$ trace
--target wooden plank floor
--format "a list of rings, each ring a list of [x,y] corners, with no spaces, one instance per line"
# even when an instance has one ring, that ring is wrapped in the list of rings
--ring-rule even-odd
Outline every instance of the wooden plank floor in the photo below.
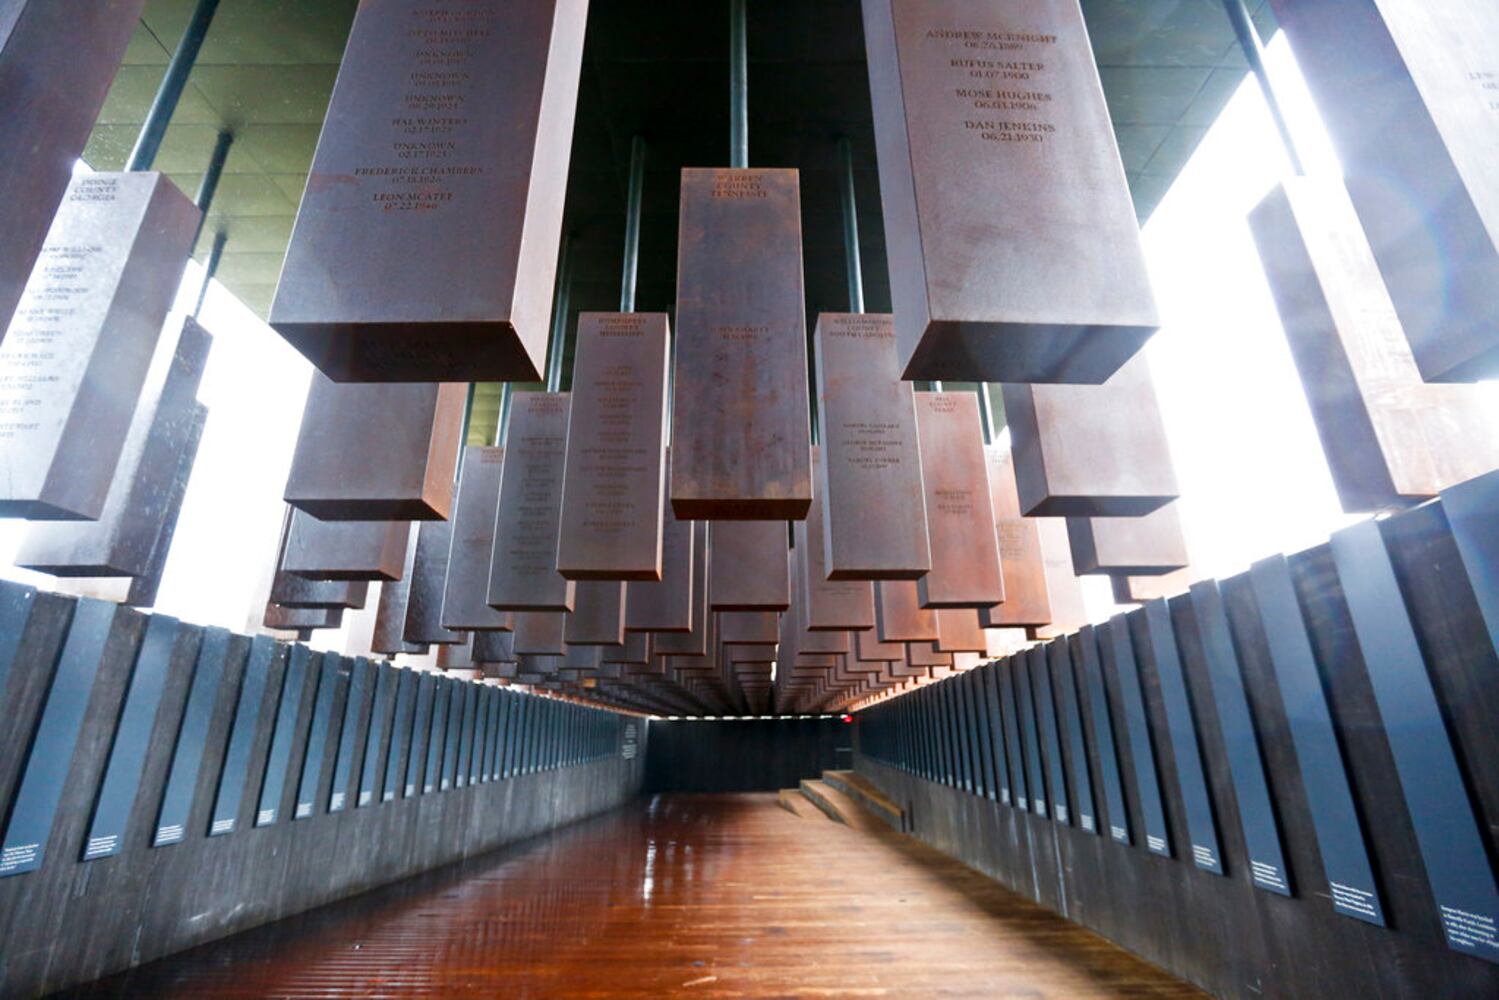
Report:
[[[1007,997],[1053,998],[1201,996],[1196,990],[911,839],[795,817],[768,795],[660,796],[500,852],[180,954],[80,991],[85,996],[232,997],[472,996],[477,997]]]

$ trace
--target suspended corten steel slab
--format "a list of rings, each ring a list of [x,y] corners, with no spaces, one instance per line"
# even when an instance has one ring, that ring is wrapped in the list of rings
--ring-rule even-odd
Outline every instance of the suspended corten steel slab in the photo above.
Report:
[[[1348,512],[1367,512],[1410,504],[1499,467],[1499,428],[1479,386],[1430,384],[1423,381],[1364,234],[1340,184],[1297,177],[1283,182],[1250,214],[1250,223],[1342,506]]]
[[[797,591],[803,604],[802,615],[806,628],[813,630],[854,630],[873,629],[875,622],[873,582],[866,580],[829,580],[826,570],[825,524],[822,493],[816,491],[806,520],[793,523],[796,540],[793,571],[799,575]],[[814,468],[822,462],[819,446],[813,446]]]
[[[102,514],[135,408],[178,285],[199,217],[198,210],[162,173],[96,173],[76,177],[65,194],[0,349],[0,515],[38,520],[96,520]],[[21,141],[10,135],[0,146]]]
[[[124,602],[128,607],[149,608],[154,605],[160,588],[173,539],[207,419],[208,411],[204,404],[198,403],[193,406],[192,426],[178,456],[176,468],[170,489],[163,502],[162,520],[145,571],[131,579]]]
[[[625,595],[627,584],[623,581],[588,580],[575,582],[575,609],[566,617],[565,640],[568,644],[616,646],[625,641],[626,604]]]
[[[690,611],[692,626],[688,631],[654,632],[651,637],[651,650],[664,655],[705,656],[708,649],[708,635],[712,618],[708,603],[708,582],[711,554],[708,544],[708,522],[691,522],[694,542]],[[632,589],[638,585],[630,584]]]
[[[714,611],[785,611],[790,603],[790,590],[787,527],[782,521],[720,521],[711,524],[708,536],[713,553],[709,577],[710,606]]]
[[[1084,23],[1077,0],[1033,0],[980,4],[958,0],[863,0],[864,22],[892,296],[903,376],[908,379],[1102,383],[1141,346],[1158,324],[1133,207]]]
[[[915,642],[907,644],[906,664],[911,667],[949,667],[953,665],[953,653],[936,650],[935,642]]]
[[[285,492],[285,502],[325,520],[437,520],[448,518],[468,387],[464,383],[339,384],[314,371]]]
[[[0,242],[0,339],[12,317],[91,131],[144,7],[144,0],[95,0],[86,4],[58,3],[54,0],[9,0],[0,7],[0,136],[7,137],[0,144],[0,204],[6,205],[4,235]]]
[[[659,640],[673,637],[669,634],[652,635],[644,632],[627,632],[623,644],[603,647],[602,663],[618,663],[644,665],[650,662],[651,646]]]
[[[286,506],[269,598],[270,602],[285,607],[337,607],[362,608],[367,598],[368,581],[324,580],[310,580],[287,572],[283,569],[289,532],[294,509]],[[390,581],[388,587],[404,587],[408,576],[415,536],[413,532],[408,539],[407,569],[403,570],[401,581]]]
[[[1015,475],[1021,511],[1028,516],[1139,516],[1157,509],[1179,495],[1165,430],[1146,358],[1142,355],[1132,360],[1103,386],[1003,385],[1004,410],[1011,433]]]
[[[976,394],[966,392],[944,393],[917,393],[916,404],[928,536],[933,568],[915,583],[922,608],[986,608],[1003,601],[1005,596]]]
[[[492,607],[504,610],[571,611],[574,603],[574,584],[557,573],[556,562],[561,520],[560,509],[570,410],[570,393],[527,392],[514,394],[507,437],[505,471],[499,485],[498,505],[493,528],[493,549],[486,602]]]
[[[472,655],[477,662],[488,664],[513,663],[518,659],[515,650],[515,635],[513,631],[486,630],[472,633]]]
[[[263,624],[266,628],[281,631],[296,631],[327,628],[339,628],[342,623],[343,608],[287,608],[268,603],[263,618]]]
[[[520,655],[563,655],[565,651],[564,629],[566,615],[561,612],[522,612],[515,615],[515,652]]]
[[[816,505],[821,506],[827,579],[917,579],[931,568],[912,386],[901,380],[892,316],[880,314],[823,314],[818,317],[815,339],[819,424],[822,436],[822,463],[816,466]]]
[[[403,572],[410,523],[402,521],[321,521],[303,512],[294,509],[281,568],[286,572],[314,580],[394,580]]]
[[[883,662],[887,663],[903,661],[905,652],[904,642],[884,642],[880,640],[875,630],[854,632],[855,645],[854,650],[857,659],[862,662],[875,663]]]
[[[941,652],[953,652],[986,653],[989,642],[979,620],[979,612],[972,609],[937,609],[936,614],[939,633],[936,648]]]
[[[195,428],[196,396],[213,338],[192,319],[184,319],[179,337],[160,337],[121,451],[102,514],[97,521],[39,523],[28,531],[15,559],[17,566],[57,576],[76,577],[140,576],[146,573],[173,494],[181,453]]]
[[[1133,518],[1067,518],[1066,522],[1074,571],[1079,574],[1163,575],[1186,567],[1190,562],[1177,506],[1170,504],[1151,514]]]
[[[1050,611],[1050,622],[1042,626],[1028,627],[1026,631],[1034,639],[1051,639],[1073,632],[1090,621],[1081,582],[1074,569],[1066,519],[1060,518],[1039,518],[1040,545],[1045,569],[1048,600]]]
[[[811,497],[809,410],[798,171],[793,170],[689,168],[682,171],[678,254],[677,331],[670,496],[676,515],[689,519],[804,519]]]
[[[425,644],[407,642],[403,638],[410,586],[414,574],[418,532],[409,534],[404,571],[400,580],[384,582],[381,586],[371,640],[371,651],[382,655],[411,654],[425,654],[430,648]],[[272,599],[276,598],[276,590],[273,582]],[[284,579],[293,580],[298,579],[287,574]]]
[[[1499,5],[1487,0],[1271,0],[1278,22],[1284,29],[1335,146],[1349,192],[1421,372],[1427,380],[1464,382],[1499,377],[1499,200],[1499,64]]]
[[[475,660],[472,649],[473,633],[465,633],[462,642],[442,645],[437,648],[436,667],[442,671],[478,669],[479,664]],[[450,719],[450,725],[456,726],[460,725],[459,719]]]
[[[270,312],[270,324],[335,382],[536,381],[544,365],[587,10],[586,0],[472,0],[456,10],[435,6],[427,0],[387,0],[359,5]]]
[[[977,612],[983,628],[998,628],[1041,626],[1051,622],[1045,567],[1040,538],[1040,519],[1021,517],[1016,487],[1012,455],[1008,449],[992,445],[985,448],[989,474],[991,506],[993,510],[1005,592],[1005,602]]]
[[[917,584],[913,581],[882,581],[876,585],[877,637],[882,642],[932,642],[939,638],[935,611],[921,607],[917,593]]]
[[[1172,597],[1186,592],[1194,581],[1192,568],[1188,567],[1164,575],[1152,576],[1111,575],[1110,580],[1115,602],[1121,604],[1141,604],[1161,598]]]
[[[697,563],[703,553],[701,547],[707,537],[705,523],[678,520],[668,505],[663,512],[663,569],[661,582],[631,581],[626,585],[626,626],[628,631],[688,633],[703,619],[698,617],[701,601],[694,602],[694,583]]]
[[[665,442],[669,341],[667,316],[660,313],[581,313],[578,320],[572,386],[572,406],[561,507],[562,526],[557,553],[557,570],[570,580],[660,580],[661,571],[661,536],[666,477]]]
[[[451,537],[442,596],[441,624],[444,628],[457,631],[503,630],[515,627],[512,612],[496,610],[484,601],[491,572],[490,562],[496,526],[495,513],[503,474],[507,466],[506,449],[501,447],[467,446],[464,455],[453,516]]]
[[[742,645],[776,645],[779,641],[780,625],[779,616],[776,612],[717,612],[717,638],[720,643]]]
[[[407,597],[407,607],[403,640],[409,643],[436,644],[461,642],[464,634],[441,627],[441,616],[452,534],[452,523],[445,521],[433,521],[416,524],[417,544]]]

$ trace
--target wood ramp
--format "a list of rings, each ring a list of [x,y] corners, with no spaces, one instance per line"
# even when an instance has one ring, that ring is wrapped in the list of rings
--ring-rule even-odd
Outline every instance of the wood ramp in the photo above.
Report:
[[[852,771],[827,771],[818,779],[803,779],[798,788],[781,790],[777,796],[781,807],[802,818],[824,818],[854,829],[870,832],[892,829],[898,832],[907,832],[906,812],[866,779]]]

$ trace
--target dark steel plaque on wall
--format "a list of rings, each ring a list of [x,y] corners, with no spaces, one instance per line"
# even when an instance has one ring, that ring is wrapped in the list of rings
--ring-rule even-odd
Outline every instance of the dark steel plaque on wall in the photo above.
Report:
[[[130,679],[82,853],[82,860],[86,861],[118,854],[139,787],[152,730],[174,657],[180,630],[178,619],[154,614],[148,621]],[[13,639],[19,640],[21,630],[17,628]],[[0,676],[0,692],[5,687]]]
[[[389,749],[387,756],[381,798],[382,803],[396,798],[403,783],[403,775],[410,765],[408,755],[414,752],[413,732],[419,677],[417,672],[409,669],[395,668],[394,681],[396,690]]]
[[[467,393],[464,382],[412,382],[397,384],[336,383],[314,370],[285,491],[286,502],[318,518],[330,520],[438,520],[448,518]]]
[[[1480,829],[1422,652],[1410,620],[1377,521],[1370,520],[1332,534],[1330,544],[1337,572],[1433,895],[1436,900],[1449,948],[1493,962],[1499,962],[1499,892]]]
[[[579,645],[618,645],[624,642],[626,609],[625,600],[626,583],[622,581],[580,580],[575,585],[575,604],[573,612],[567,615],[564,639],[567,643]]]
[[[15,559],[17,565],[55,576],[82,577],[141,576],[149,571],[157,537],[162,529],[182,452],[194,430],[197,391],[212,339],[194,320],[184,319],[179,337],[160,336],[127,432],[104,506],[98,521],[38,523],[29,529]]]
[[[1499,185],[1492,168],[1499,141],[1499,100],[1493,53],[1499,49],[1499,8],[1487,0],[1445,0],[1441,4],[1334,0],[1271,0],[1277,20],[1286,33],[1335,146],[1346,183],[1423,376],[1430,381],[1472,381],[1499,376],[1499,303],[1492,290],[1499,285]]]
[[[441,624],[444,629],[458,631],[509,629],[514,627],[514,613],[493,609],[485,600],[491,576],[491,559],[495,548],[496,514],[506,462],[506,449],[498,447],[467,446],[465,451],[451,525],[451,537],[442,592]]]
[[[1012,805],[1009,755],[1005,738],[1006,726],[1001,705],[998,686],[1003,680],[998,662],[988,662],[976,671],[981,684],[983,707],[982,715],[987,719],[987,737],[990,741],[998,788],[998,800],[1005,805]]]
[[[1057,772],[1050,768],[1051,747],[1043,723],[1047,721],[1041,711],[1046,705],[1040,701],[1036,687],[1037,675],[1045,670],[1044,647],[1036,646],[1012,658],[1012,676],[1016,688],[1017,708],[1031,794],[1031,812],[1046,817],[1050,801],[1047,797],[1048,784],[1054,799],[1065,803],[1065,790],[1055,788]],[[1060,822],[1067,822],[1065,813],[1055,818]],[[1055,717],[1049,718],[1054,730]]]
[[[370,666],[374,673],[374,692],[371,713],[366,732],[366,739],[357,799],[356,808],[364,806],[381,798],[380,778],[384,772],[380,765],[379,757],[387,730],[391,727],[395,703],[396,684],[398,680],[396,668],[388,663],[379,663]],[[391,740],[390,753],[395,751],[395,741]]]
[[[226,670],[232,638],[227,629],[209,628],[204,631],[189,693],[176,736],[168,777],[157,815],[151,846],[158,847],[178,843],[184,839],[194,794],[204,757],[215,707]]]
[[[1474,595],[1494,646],[1499,650],[1499,515],[1499,472],[1494,472],[1446,490],[1441,495],[1441,505]]]
[[[420,654],[427,652],[428,647],[424,644],[408,642],[403,637],[405,628],[410,590],[415,573],[416,552],[419,536],[419,529],[408,535],[407,551],[403,572],[399,580],[385,582],[381,584],[371,641],[371,652],[387,655],[394,655],[403,653]]]
[[[1015,476],[1021,512],[1031,516],[1138,516],[1155,510],[1178,496],[1177,480],[1147,359],[1141,354],[1101,386],[1077,386],[1005,384],[1002,388],[1005,415],[1012,439]]]
[[[0,851],[0,877],[39,869],[71,765],[97,672],[116,618],[117,605],[82,597],[77,601],[70,624],[18,784]]]
[[[1249,574],[1279,695],[1287,718],[1333,909],[1340,914],[1384,927],[1385,921],[1363,830],[1325,692],[1285,558],[1280,555],[1254,563]]]
[[[940,636],[935,610],[922,608],[919,600],[916,581],[887,580],[876,583],[877,637],[883,642],[935,642]]]
[[[1046,645],[1046,661],[1052,676],[1050,680],[1061,739],[1068,746],[1068,759],[1071,765],[1067,770],[1067,778],[1072,788],[1077,812],[1077,824],[1087,832],[1097,833],[1095,807],[1084,732],[1076,687],[1072,669],[1070,648],[1066,639],[1057,639]]]
[[[432,712],[428,728],[422,790],[424,795],[438,790],[440,782],[447,728],[449,724],[450,689],[455,682],[448,678],[438,677],[435,681],[432,696]]]
[[[333,652],[327,652],[322,655],[319,678],[310,731],[304,753],[293,820],[313,816],[318,788],[331,729],[334,724],[333,704],[339,688],[347,685],[351,662]]]
[[[515,4],[490,0],[438,6],[423,0],[399,0],[360,7],[345,51],[271,312],[270,324],[325,373],[339,381],[535,380],[543,369],[587,13],[586,0]]]
[[[197,208],[161,173],[80,173],[69,185],[0,348],[0,484],[0,516],[41,520],[97,520],[101,515],[166,316],[176,292],[199,216]]]
[[[7,328],[57,210],[139,20],[145,0],[105,0],[84,5],[60,4],[46,0],[12,0],[0,14],[0,90],[6,97],[0,104],[0,135],[26,138],[0,144],[0,203],[7,206],[5,239],[0,242],[0,332]]]
[[[925,392],[915,396],[928,536],[932,570],[917,580],[920,603],[925,608],[986,608],[1005,600],[976,393]]]
[[[1102,662],[1111,674],[1124,714],[1123,736],[1133,765],[1133,775],[1142,813],[1147,851],[1163,856],[1171,857],[1171,849],[1138,668],[1125,616],[1120,614],[1094,629]]]
[[[271,636],[253,636],[246,662],[223,764],[219,776],[216,796],[207,834],[213,836],[231,833],[237,828],[239,810],[249,770],[250,754],[259,726],[261,713],[274,661],[278,654],[277,643]]]
[[[677,329],[670,496],[676,515],[689,519],[804,519],[811,499],[809,400],[798,171],[782,169],[689,168],[682,170],[678,246]]]
[[[403,521],[321,521],[301,511],[293,511],[282,566],[284,571],[311,579],[352,580],[394,580],[403,572],[410,523]]]
[[[823,314],[818,317],[815,338],[819,425],[822,436],[823,462],[814,468],[817,477],[814,502],[821,507],[827,579],[915,579],[930,569],[930,554],[925,531],[926,515],[912,386],[901,380],[892,316],[885,314]]]
[[[1147,603],[1141,611],[1132,614],[1142,616],[1148,643],[1148,663],[1153,667],[1159,687],[1188,830],[1193,861],[1197,867],[1220,875],[1224,872],[1212,804],[1207,788],[1205,768],[1200,754],[1197,732],[1167,602],[1162,599]]]
[[[865,0],[863,12],[892,297],[905,379],[1100,383],[1137,350],[1157,324],[1135,216],[1081,10],[1073,0],[1029,0],[1025,3],[975,4],[952,0]]]
[[[263,776],[259,791],[255,826],[271,825],[278,821],[280,803],[290,768],[292,748],[297,736],[297,723],[310,669],[316,669],[313,652],[303,644],[290,645]]]
[[[661,582],[631,581],[626,586],[626,629],[632,631],[689,632],[705,619],[701,614],[703,599],[695,597],[696,580],[706,580],[707,522],[678,521],[668,503],[663,516],[663,566]]]
[[[415,526],[417,538],[410,577],[403,635],[403,642],[427,645],[456,643],[464,640],[464,634],[442,627],[441,616],[452,536],[452,521],[423,522]]]
[[[416,695],[402,797],[409,798],[417,794],[423,786],[423,777],[434,718],[433,714],[434,696],[437,677],[429,672],[422,672],[417,678]]]
[[[353,773],[353,760],[360,732],[359,722],[365,715],[365,709],[373,682],[373,664],[363,657],[354,657],[352,662],[348,695],[343,707],[343,714],[334,764],[333,781],[330,789],[328,813],[341,812],[348,803],[350,793],[355,792],[356,779]]]
[[[809,630],[868,630],[875,626],[874,589],[871,580],[829,579],[825,538],[824,496],[820,487],[815,490],[807,518],[794,523],[796,571],[799,575],[799,593],[804,604],[804,623]],[[820,447],[813,446],[813,469],[820,469],[824,459]]]
[[[488,605],[501,610],[562,612],[573,610],[573,583],[558,574],[556,557],[561,523],[560,516],[570,408],[570,393],[515,393],[506,444],[505,471],[500,484],[487,598]]]
[[[561,503],[561,529],[557,553],[557,570],[569,579],[659,580],[662,566],[661,531],[666,482],[665,442],[669,341],[667,315],[660,313],[584,313],[578,316],[572,384],[573,398]]]
[[[1177,506],[1169,504],[1152,513],[1137,517],[1086,518],[1072,516],[1066,519],[1073,569],[1076,574],[1163,575],[1187,567],[1190,560]]]
[[[708,538],[713,555],[709,571],[710,606],[716,611],[785,611],[790,605],[789,555],[786,525],[780,521],[720,521],[711,523]]]
[[[1046,572],[1038,520],[1021,516],[1016,489],[1012,455],[1008,449],[990,445],[984,448],[988,465],[991,505],[993,512],[1004,590],[1004,602],[978,611],[984,628],[1037,627],[1051,623],[1051,611],[1047,588]]]
[[[1241,822],[1247,848],[1250,880],[1261,888],[1289,897],[1291,890],[1260,746],[1217,582],[1205,581],[1190,587],[1190,607],[1199,635]]]
[[[440,791],[452,790],[456,778],[459,747],[465,722],[463,698],[467,682],[454,679],[448,679],[446,724],[441,762]]]
[[[1013,675],[1017,668],[1023,669],[1023,653],[994,664],[995,680],[1000,700],[1005,733],[1006,747],[1015,805],[1024,810],[1030,810],[1032,806],[1020,728],[1020,714],[1017,708]]]
[[[458,788],[466,787],[470,770],[470,762],[476,723],[476,696],[479,685],[469,682],[460,683],[459,696],[460,726],[458,732],[458,744],[454,769],[452,773],[452,787]]]
[[[1091,724],[1086,742],[1097,750],[1100,778],[1103,788],[1103,803],[1106,809],[1110,836],[1115,842],[1130,844],[1130,826],[1122,789],[1122,782],[1115,741],[1114,728],[1105,688],[1096,638],[1092,626],[1085,626],[1068,639],[1070,668],[1078,675],[1074,698],[1084,697],[1088,706],[1087,719]]]

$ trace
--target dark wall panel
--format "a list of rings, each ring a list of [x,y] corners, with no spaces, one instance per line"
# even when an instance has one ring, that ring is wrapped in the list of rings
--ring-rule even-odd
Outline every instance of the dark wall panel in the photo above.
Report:
[[[851,726],[835,718],[730,720],[652,720],[647,751],[646,786],[649,792],[717,792],[768,791],[796,787],[803,778],[818,778],[823,770],[850,767]]]

